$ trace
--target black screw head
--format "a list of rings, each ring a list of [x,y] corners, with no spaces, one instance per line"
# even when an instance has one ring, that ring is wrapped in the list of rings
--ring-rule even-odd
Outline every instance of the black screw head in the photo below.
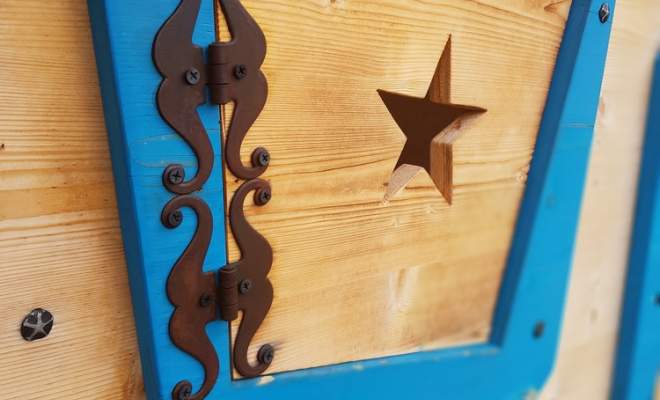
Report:
[[[213,303],[214,299],[214,298],[213,294],[209,293],[206,293],[201,297],[200,302],[201,306],[206,308],[207,307],[208,307]]]
[[[611,12],[610,7],[608,3],[603,3],[599,11],[599,16],[600,20],[602,23],[606,23],[609,19]]]
[[[21,334],[24,339],[28,341],[34,341],[47,337],[51,331],[54,323],[54,317],[49,311],[39,308],[37,308],[27,315],[23,321],[21,328]]]
[[[188,381],[185,380],[178,383],[174,388],[172,394],[172,400],[188,400],[192,398],[192,384]]]
[[[545,322],[541,321],[542,322],[538,322],[534,328],[533,334],[534,338],[538,338],[537,339],[543,336],[545,329]]]
[[[192,393],[191,388],[187,386],[184,386],[179,390],[178,395],[178,399],[181,400],[189,400],[191,397]]]
[[[660,293],[655,296],[654,301],[656,305],[660,306]]]
[[[235,68],[235,75],[237,79],[242,79],[247,75],[248,69],[246,65],[242,64],[238,64]]]
[[[247,279],[243,281],[242,281],[239,286],[239,289],[242,294],[245,294],[249,292],[252,288],[252,284],[251,280]]]
[[[183,220],[183,213],[178,209],[175,210],[168,214],[166,223],[165,226],[171,229],[176,228],[182,224]]]
[[[255,195],[255,203],[258,205],[264,205],[268,203],[271,199],[272,198],[272,194],[270,189],[262,189],[264,190],[259,190]]]
[[[264,148],[260,147],[253,152],[252,160],[252,164],[256,166],[268,166],[270,162],[270,157],[271,159],[269,152]]]
[[[257,355],[258,360],[262,363],[269,364],[273,361],[275,354],[275,350],[273,346],[269,344],[265,344],[267,345],[262,346],[259,351]]]
[[[171,165],[166,168],[164,173],[164,177],[168,182],[172,184],[177,185],[182,184],[185,179],[185,171],[182,165]]]
[[[197,84],[200,80],[201,79],[201,75],[200,71],[194,68],[190,68],[186,73],[185,78],[186,76],[186,80],[189,84],[193,85]]]

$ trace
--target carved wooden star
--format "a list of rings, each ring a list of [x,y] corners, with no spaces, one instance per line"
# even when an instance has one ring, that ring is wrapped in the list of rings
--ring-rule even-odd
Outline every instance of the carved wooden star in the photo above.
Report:
[[[379,90],[381,98],[395,121],[405,135],[407,139],[385,193],[384,202],[388,201],[408,184],[422,169],[426,170],[447,202],[451,205],[452,201],[453,143],[481,118],[487,110],[478,107],[452,104],[450,100],[451,48],[451,37],[449,37],[425,98],[420,98]]]

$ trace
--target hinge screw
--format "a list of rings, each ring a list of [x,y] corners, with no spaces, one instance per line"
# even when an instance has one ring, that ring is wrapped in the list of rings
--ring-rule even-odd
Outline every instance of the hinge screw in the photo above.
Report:
[[[37,308],[27,315],[23,321],[21,329],[21,334],[24,339],[28,341],[32,341],[42,339],[48,336],[52,329],[54,321],[54,317],[49,311],[39,308]]]
[[[265,148],[259,147],[261,148],[256,149],[253,154],[252,163],[253,165],[268,166],[270,162],[270,158],[271,158],[269,153]]]
[[[165,174],[168,180],[171,184],[178,185],[184,182],[185,176],[185,172],[184,168],[180,165],[171,165],[166,169]]]
[[[609,4],[607,3],[603,3],[600,8],[599,15],[600,20],[602,23],[606,23],[609,19],[611,13]]]
[[[271,199],[272,198],[272,194],[270,189],[264,189],[259,191],[258,190],[257,195],[255,201],[258,205],[264,205],[268,203]]]
[[[209,307],[213,302],[214,298],[213,294],[209,293],[205,293],[201,298],[200,303],[202,307]]]
[[[183,220],[183,213],[178,209],[177,209],[168,214],[167,218],[167,222],[166,226],[171,229],[176,228],[182,224]]]
[[[190,388],[186,386],[183,386],[179,391],[178,396],[179,400],[189,400],[192,394]]]
[[[201,77],[200,71],[194,68],[190,68],[186,73],[186,80],[189,84],[194,85],[196,84],[200,81]]]
[[[252,288],[252,284],[251,280],[247,279],[240,283],[239,289],[242,294],[245,294],[249,292]]]
[[[258,353],[257,357],[259,361],[266,364],[270,364],[273,360],[275,355],[275,351],[273,346],[269,344],[265,344],[267,345],[262,346]]]
[[[246,65],[242,64],[238,64],[235,68],[235,75],[237,79],[243,79],[247,74],[248,70]]]

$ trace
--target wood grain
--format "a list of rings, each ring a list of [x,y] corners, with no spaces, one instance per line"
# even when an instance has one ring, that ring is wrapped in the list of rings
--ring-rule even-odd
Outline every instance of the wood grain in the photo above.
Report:
[[[590,164],[574,260],[573,271],[556,371],[539,399],[544,400],[608,400],[617,339],[623,287],[627,269],[629,245],[636,201],[640,158],[644,136],[653,65],[660,43],[660,2],[653,0],[617,0],[616,9],[613,15],[613,27]]]
[[[269,51],[263,69],[269,81],[269,99],[263,113],[249,133],[243,149],[246,163],[253,148],[265,146],[273,157],[265,176],[273,188],[273,199],[265,208],[249,207],[246,212],[251,223],[270,240],[276,256],[270,277],[276,290],[272,309],[253,343],[253,353],[264,343],[273,343],[277,352],[270,373],[386,356],[486,340],[535,141],[570,2],[545,1],[389,0],[271,0],[244,0],[245,5],[265,31]],[[377,89],[423,98],[451,33],[452,103],[477,106],[488,110],[479,123],[454,144],[454,187],[451,207],[441,196],[427,173],[421,173],[401,192],[384,205],[382,199],[405,138],[379,98]],[[227,177],[227,193],[231,193],[243,182]],[[230,241],[229,260],[239,259],[239,250]]]
[[[34,0],[3,0],[0,5],[0,141],[0,287],[0,381],[5,388],[1,397],[9,399],[143,399],[144,394],[130,298],[95,63],[85,2],[68,0],[48,4]],[[24,316],[39,306],[54,313],[55,323],[51,336],[31,344],[20,337],[20,325]]]
[[[3,398],[62,399],[144,399],[128,288],[92,48],[84,2],[76,0],[58,0],[45,11],[42,2],[34,0],[4,0],[0,2],[0,61],[0,249],[2,253],[0,280],[0,383],[16,392],[3,392]],[[540,398],[544,400],[607,400],[630,228],[653,55],[658,47],[660,35],[660,4],[653,0],[618,0],[611,46],[584,207],[562,345],[555,375]],[[53,310],[57,322],[50,338],[29,344],[20,338],[19,325],[25,314],[39,306]],[[340,22],[336,12],[351,1],[317,1],[317,10]],[[565,19],[566,2],[543,3],[546,10],[558,13],[557,22]],[[417,191],[431,192],[432,182],[420,176]],[[279,126],[280,133],[299,120],[290,115]],[[405,273],[401,279],[392,279],[392,286],[405,289]],[[322,69],[336,71],[343,66],[333,61]],[[341,325],[358,321],[363,314],[349,321],[329,322]],[[409,225],[412,216],[395,220]],[[331,312],[334,305],[322,306],[323,312]],[[317,318],[311,310],[301,316]],[[312,30],[311,21],[302,26]],[[372,338],[363,334],[363,343]],[[318,221],[330,217],[319,214]],[[263,136],[252,143],[263,143]],[[418,87],[424,86],[420,75]]]

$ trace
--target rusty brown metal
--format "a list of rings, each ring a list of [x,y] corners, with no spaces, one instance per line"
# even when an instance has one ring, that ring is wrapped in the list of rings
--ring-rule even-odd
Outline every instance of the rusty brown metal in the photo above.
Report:
[[[242,144],[248,131],[262,111],[267,99],[268,89],[266,78],[260,69],[266,54],[266,39],[260,27],[238,0],[219,0],[232,36],[231,42],[215,42],[208,46],[208,64],[204,63],[203,49],[192,42],[193,33],[202,0],[182,0],[172,15],[160,29],[155,39],[152,54],[154,62],[163,79],[157,93],[157,106],[162,117],[190,146],[199,162],[196,176],[187,181],[173,182],[170,176],[171,165],[163,174],[163,183],[168,190],[177,194],[188,194],[200,189],[209,177],[213,167],[213,148],[197,111],[197,106],[206,102],[205,86],[209,85],[211,102],[222,105],[235,101],[235,106],[232,121],[227,130],[225,149],[225,159],[232,173],[242,179],[253,179],[263,174],[267,167],[255,159],[256,149],[251,158],[251,166],[245,166],[240,158]]]
[[[206,325],[216,319],[216,309],[207,305],[209,294],[216,293],[217,304],[221,319],[228,321],[236,320],[240,309],[243,313],[233,349],[233,362],[237,371],[246,378],[261,375],[272,362],[274,351],[271,345],[264,345],[259,352],[256,365],[252,365],[248,359],[248,352],[251,341],[270,309],[273,298],[273,287],[267,276],[272,266],[273,254],[269,242],[247,222],[244,212],[244,203],[248,194],[253,191],[255,204],[259,206],[266,204],[261,201],[263,193],[271,191],[270,185],[262,179],[253,179],[240,186],[232,200],[229,212],[231,230],[242,254],[241,259],[224,267],[219,270],[219,284],[215,286],[215,273],[203,271],[203,265],[213,232],[212,211],[201,198],[191,195],[176,196],[164,208],[161,217],[163,224],[170,229],[175,229],[170,220],[172,214],[180,214],[181,207],[191,207],[197,215],[198,225],[192,240],[170,273],[167,283],[167,293],[170,301],[176,308],[170,320],[169,333],[174,344],[200,362],[205,370],[205,379],[201,388],[193,396],[191,383],[183,380],[175,388],[172,398],[177,399],[181,392],[187,392],[193,400],[204,399],[213,388],[219,372],[219,364],[216,352],[205,331]],[[239,287],[239,283],[250,282],[249,287]]]
[[[205,293],[215,293],[215,272],[203,272],[202,268],[210,243],[213,230],[213,222],[211,210],[203,200],[193,194],[174,197],[164,208],[162,214],[163,223],[170,228],[167,217],[184,207],[191,207],[199,217],[196,231],[190,243],[171,271],[167,281],[167,294],[170,301],[175,307],[169,325],[169,334],[172,341],[176,346],[199,361],[205,369],[205,378],[202,386],[193,396],[191,382],[181,381],[174,389],[173,399],[178,400],[181,393],[187,391],[191,400],[204,399],[215,385],[219,372],[219,361],[214,347],[207,335],[205,329],[206,325],[216,319],[216,307],[203,307],[199,301]]]
[[[217,381],[219,366],[217,354],[205,331],[206,324],[218,319],[232,321],[238,318],[238,310],[244,311],[233,349],[233,363],[242,376],[251,377],[262,374],[274,358],[274,348],[270,345],[262,346],[254,366],[249,363],[247,355],[249,345],[269,310],[273,299],[273,288],[267,277],[272,265],[272,250],[267,240],[248,224],[243,211],[244,201],[248,193],[255,190],[255,205],[262,206],[270,201],[271,193],[268,183],[259,179],[270,163],[270,155],[265,148],[256,148],[251,157],[251,166],[244,165],[240,159],[241,147],[248,131],[262,111],[268,95],[267,80],[260,69],[266,54],[266,41],[262,30],[238,0],[218,0],[232,35],[231,42],[215,42],[208,47],[208,65],[204,60],[203,49],[192,42],[195,25],[201,5],[201,0],[181,0],[179,6],[161,28],[154,41],[152,56],[157,69],[163,78],[156,95],[157,107],[162,117],[186,142],[194,152],[198,166],[196,176],[186,181],[183,166],[179,164],[168,165],[163,174],[163,184],[169,191],[178,195],[165,206],[161,218],[166,228],[175,229],[183,223],[182,207],[189,207],[197,213],[198,223],[194,237],[173,268],[167,282],[167,296],[175,308],[170,320],[169,331],[173,344],[202,363],[206,379],[195,394],[189,381],[179,381],[172,394],[173,399],[202,400],[209,394]],[[242,259],[219,269],[217,286],[214,272],[203,272],[203,266],[213,231],[212,212],[201,198],[191,195],[206,183],[213,169],[214,155],[212,144],[197,112],[197,106],[206,102],[206,85],[211,102],[222,105],[234,101],[235,105],[231,123],[227,130],[224,152],[227,166],[236,177],[248,180],[236,192],[229,209],[230,226],[242,253]]]
[[[269,242],[248,223],[244,214],[244,202],[248,194],[253,191],[255,204],[259,206],[264,204],[259,200],[262,193],[271,191],[270,185],[266,181],[259,179],[253,179],[242,184],[234,195],[230,206],[229,217],[231,229],[237,244],[241,251],[242,257],[239,261],[229,264],[229,268],[235,268],[238,282],[251,282],[249,290],[241,290],[238,296],[238,307],[243,313],[240,325],[236,335],[233,351],[233,362],[236,369],[240,374],[246,377],[252,377],[260,375],[268,368],[272,361],[272,357],[258,357],[256,365],[252,365],[248,359],[248,352],[251,341],[270,309],[273,298],[273,286],[267,277],[273,263],[273,253]]]
[[[232,321],[238,319],[238,282],[237,278],[236,267],[230,265],[222,268],[219,271],[219,275],[218,296],[217,296],[220,315],[220,319],[227,321]]]
[[[227,165],[234,175],[245,180],[257,178],[265,172],[267,166],[256,162],[254,155],[261,149],[254,150],[250,167],[244,165],[240,157],[242,143],[248,131],[262,111],[268,97],[268,87],[266,79],[260,68],[265,60],[267,47],[265,37],[260,27],[238,0],[219,0],[233,40],[229,42],[217,42],[209,46],[209,62],[212,66],[210,80],[212,101],[217,104],[226,104],[233,100],[235,105],[231,123],[227,130],[224,153]]]
[[[169,178],[169,169],[163,173],[163,183],[168,190],[177,194],[188,194],[200,189],[210,176],[213,167],[214,155],[212,145],[197,111],[197,106],[206,103],[205,87],[203,83],[207,81],[207,69],[204,63],[203,48],[192,43],[193,32],[202,0],[182,0],[178,7],[157,33],[153,46],[152,55],[155,66],[163,77],[156,96],[157,106],[161,116],[190,146],[198,160],[198,170],[196,176],[187,181],[173,183]],[[199,80],[197,84],[190,84],[186,78],[188,71],[193,69],[197,71]]]

